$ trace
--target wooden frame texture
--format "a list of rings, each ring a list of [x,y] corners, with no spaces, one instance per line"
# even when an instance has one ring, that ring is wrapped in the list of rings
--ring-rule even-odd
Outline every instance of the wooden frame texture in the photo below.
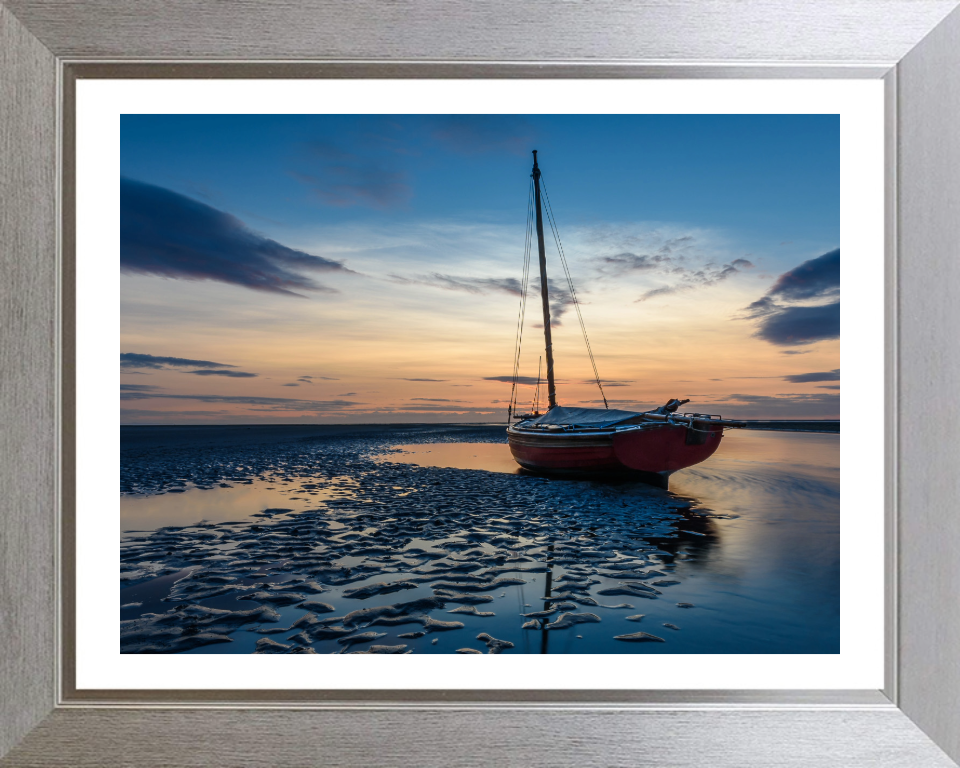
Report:
[[[960,411],[952,401],[960,386],[960,304],[952,295],[960,280],[960,0],[761,0],[638,0],[631,2],[423,0],[419,3],[364,0],[86,0],[0,0],[0,614],[6,648],[0,664],[0,766],[339,765],[359,766],[479,764],[689,766],[955,766],[960,757],[960,523],[953,437],[960,428]],[[77,691],[73,684],[71,594],[72,325],[73,281],[72,97],[77,77],[883,77],[887,95],[887,668],[883,691],[491,692],[103,692]]]

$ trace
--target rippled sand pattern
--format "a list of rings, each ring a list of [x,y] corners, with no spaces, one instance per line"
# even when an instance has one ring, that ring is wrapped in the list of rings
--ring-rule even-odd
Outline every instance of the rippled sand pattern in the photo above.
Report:
[[[135,497],[201,490],[211,510],[243,485],[258,485],[283,495],[285,506],[257,509],[242,519],[210,521],[121,534],[121,648],[123,652],[306,653],[622,653],[735,652],[744,647],[738,632],[717,638],[718,614],[729,609],[723,599],[703,602],[704,588],[684,590],[685,574],[718,543],[718,525],[735,516],[642,484],[541,479],[530,475],[389,463],[381,455],[392,445],[428,441],[471,442],[502,440],[502,428],[438,428],[337,431],[260,442],[229,440],[139,443],[124,453],[122,484],[130,499],[124,521],[136,520]],[[764,646],[748,621],[746,634]],[[812,653],[820,646],[799,643]]]

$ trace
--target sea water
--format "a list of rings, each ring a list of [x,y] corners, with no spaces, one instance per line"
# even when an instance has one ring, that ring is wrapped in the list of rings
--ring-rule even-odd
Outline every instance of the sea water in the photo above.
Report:
[[[121,432],[121,649],[126,652],[244,653],[260,652],[501,653],[839,653],[839,435],[730,430],[710,460],[672,475],[669,492],[629,480],[601,481],[542,478],[518,469],[512,461],[502,425],[367,425],[326,427],[124,427]]]

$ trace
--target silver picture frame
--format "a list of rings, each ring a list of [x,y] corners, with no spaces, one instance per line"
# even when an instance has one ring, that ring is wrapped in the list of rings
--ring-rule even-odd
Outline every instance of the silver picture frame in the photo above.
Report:
[[[958,449],[950,442],[960,426],[955,400],[960,382],[960,302],[953,298],[960,272],[960,0],[822,0],[816,3],[662,0],[610,3],[427,0],[411,4],[370,0],[92,0],[82,3],[0,0],[0,621],[6,646],[0,656],[0,759],[1,766],[337,765],[354,766],[512,765],[757,766],[956,766],[960,758],[960,515],[956,514]],[[886,489],[886,664],[884,689],[876,691],[82,691],[75,688],[73,658],[73,331],[74,284],[73,95],[77,79],[111,77],[370,77],[393,78],[639,77],[882,78],[886,89]],[[864,413],[862,422],[846,426],[845,440],[878,440],[880,414]]]

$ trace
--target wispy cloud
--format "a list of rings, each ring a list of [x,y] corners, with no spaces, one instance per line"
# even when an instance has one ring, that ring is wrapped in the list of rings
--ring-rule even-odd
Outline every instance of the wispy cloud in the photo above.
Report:
[[[358,206],[385,209],[401,207],[407,204],[414,194],[406,173],[398,170],[390,170],[369,162],[358,164],[340,162],[327,164],[315,173],[293,172],[292,176],[308,186],[316,197],[324,204],[337,207],[349,207]]]
[[[550,309],[550,321],[551,327],[560,327],[562,318],[568,310],[575,306],[576,302],[568,289],[555,282],[548,277],[548,285]],[[532,283],[531,290],[534,297],[538,297],[541,291],[541,284],[539,278]],[[536,306],[530,308],[536,314],[539,307],[538,303]],[[578,296],[586,294],[587,290],[579,290]],[[542,322],[532,327],[543,328]]]
[[[323,272],[348,271],[341,263],[290,248],[254,232],[232,215],[165,188],[121,177],[121,271],[130,274],[144,274],[176,279],[217,281],[262,291],[302,297],[298,291],[329,292],[333,289],[317,283],[302,272]]]
[[[634,399],[615,399],[607,398],[606,404],[618,410],[639,411],[648,410],[655,406],[653,403],[641,403]],[[604,405],[604,400],[600,399],[579,400],[578,404],[587,406],[596,405]]]
[[[779,376],[730,376],[726,379],[733,380],[779,379],[792,383],[807,383],[823,381],[840,381],[840,369],[835,369],[831,371],[806,373],[800,374],[791,374]],[[709,379],[712,381],[721,381],[725,379]]]
[[[439,273],[432,274],[405,276],[394,274],[388,276],[391,281],[406,284],[418,284],[447,290],[460,291],[475,294],[504,293],[520,297],[523,285],[519,279],[511,277],[502,278],[453,276]],[[575,303],[570,291],[558,282],[548,278],[548,285],[550,301],[551,327],[559,326],[564,315]],[[541,290],[540,279],[536,278],[529,283],[528,296],[539,297]],[[536,316],[538,304],[531,308]],[[541,323],[532,327],[543,327]]]
[[[399,378],[396,380],[400,380],[414,382],[445,382],[449,380],[444,380],[428,378]]]
[[[307,154],[326,162],[346,163],[359,161],[357,155],[345,149],[341,146],[332,141],[321,139],[315,139],[306,142],[306,146]]]
[[[307,186],[314,197],[325,205],[336,207],[360,207],[384,210],[405,206],[414,195],[408,172],[398,165],[395,157],[385,156],[380,150],[387,150],[393,155],[399,147],[395,138],[387,136],[389,125],[382,120],[375,118],[361,121],[368,130],[341,143],[326,139],[316,139],[306,142],[298,159],[298,167],[289,174]]]
[[[678,278],[678,282],[648,290],[635,301],[642,302],[657,297],[684,292],[700,288],[710,287],[722,282],[746,269],[752,268],[754,264],[744,259],[737,259],[729,264],[716,265],[709,264],[697,269],[690,269],[682,267],[675,268],[670,272]]]
[[[358,402],[346,400],[328,400],[322,401],[288,398],[249,396],[233,396],[210,394],[173,394],[132,391],[120,391],[120,401],[164,399],[171,400],[185,400],[201,402],[265,407],[271,410],[284,411],[298,410],[312,412],[319,412],[344,409],[363,404]]]
[[[725,413],[741,418],[773,419],[780,418],[788,419],[795,418],[839,418],[840,395],[836,394],[800,394],[786,393],[773,395],[731,394],[716,397],[706,405],[716,408],[722,407]]]
[[[452,276],[438,273],[434,273],[426,275],[404,276],[393,274],[388,276],[391,281],[406,284],[418,284],[450,290],[463,291],[475,294],[482,294],[494,292],[503,292],[517,296],[521,295],[521,281],[515,278],[485,278]]]
[[[688,397],[694,400],[687,408],[702,412],[719,413],[727,417],[750,419],[824,419],[839,418],[839,395],[826,393],[808,394],[798,394],[788,393],[772,395],[737,394],[704,394],[684,393],[682,397]],[[618,400],[610,399],[609,404],[620,409],[640,411],[648,409],[652,405],[625,399]],[[582,405],[601,405],[602,400],[581,400]]]
[[[518,384],[532,385],[536,385],[538,381],[537,377],[525,376],[518,376],[516,380]],[[494,376],[492,377],[484,377],[483,380],[488,381],[494,381],[506,383],[511,383],[515,380],[513,376]],[[545,383],[545,378],[538,380]]]
[[[529,153],[534,147],[536,132],[534,126],[521,117],[510,115],[451,115],[432,118],[431,138],[449,151],[461,154],[476,154],[490,152],[496,152],[520,155]]]
[[[645,245],[642,251],[627,250],[611,255],[599,257],[597,261],[601,272],[609,275],[618,276],[634,272],[653,272],[674,273],[684,269],[681,265],[696,254],[697,239],[693,236],[688,234],[671,237],[657,243],[640,242],[637,236],[621,235],[617,238],[621,245]],[[594,232],[591,238],[602,242],[611,236],[611,233]],[[645,240],[658,239],[655,234],[650,234]]]
[[[401,405],[383,409],[373,413],[406,412],[441,413],[460,416],[465,415],[486,415],[496,412],[492,409],[488,408],[479,408],[472,406],[462,406],[431,404],[418,404],[414,405]]]
[[[173,418],[218,417],[231,414],[226,410],[206,410],[184,411],[169,411],[138,409],[132,409],[120,408],[120,417],[121,421],[135,419],[158,419],[169,420]]]
[[[635,383],[634,380],[612,380],[600,379],[602,386],[607,387],[623,387]],[[596,379],[589,379],[587,380],[583,380],[582,383],[592,385],[596,384]]]
[[[720,263],[703,254],[700,242],[691,234],[684,234],[662,239],[657,232],[649,232],[643,237],[619,233],[615,236],[619,245],[630,244],[643,247],[637,249],[625,250],[609,255],[598,257],[595,261],[601,276],[621,278],[637,275],[662,280],[663,284],[648,288],[636,301],[643,302],[652,299],[715,285],[745,270],[752,269],[755,264],[744,258],[737,258],[725,263]],[[616,235],[602,232],[592,235],[600,244]]]

